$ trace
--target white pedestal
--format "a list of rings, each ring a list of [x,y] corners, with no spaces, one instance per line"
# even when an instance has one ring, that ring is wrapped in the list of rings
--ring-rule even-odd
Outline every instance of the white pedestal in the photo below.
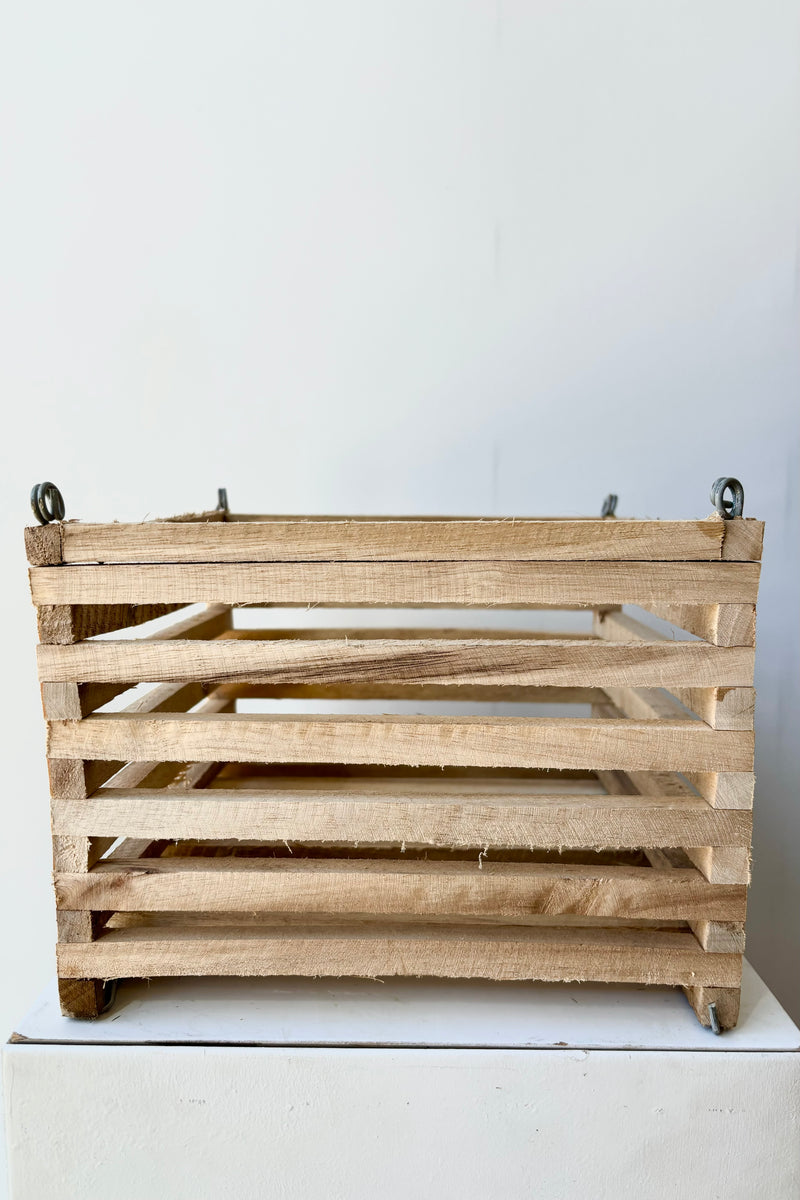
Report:
[[[121,988],[114,1010],[93,1024],[62,1019],[53,987],[40,999],[3,1052],[11,1200],[79,1200],[112,1196],[117,1200],[368,1200],[573,1200],[681,1200],[795,1200],[800,1194],[800,1033],[751,969],[746,967],[740,1026],[719,1038],[700,1027],[680,993],[667,989],[434,981],[226,980],[138,983]]]

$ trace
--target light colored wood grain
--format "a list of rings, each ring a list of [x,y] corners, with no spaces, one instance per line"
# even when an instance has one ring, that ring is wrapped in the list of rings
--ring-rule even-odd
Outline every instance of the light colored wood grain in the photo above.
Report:
[[[437,915],[523,919],[534,914],[675,920],[705,916],[725,921],[743,917],[746,889],[711,887],[695,869],[659,871],[644,867],[406,860],[267,858],[133,858],[99,862],[90,874],[58,874],[55,883],[58,906],[63,909],[106,909],[120,911],[260,912]]]
[[[56,757],[48,759],[51,796],[69,797],[75,799],[85,798],[122,769],[131,756],[122,756],[118,759],[98,760],[96,756],[69,759]],[[167,684],[154,688],[144,696],[135,700],[122,712],[130,716],[183,711],[203,701],[206,714],[230,711],[231,701],[227,698],[207,699],[201,684]],[[137,770],[146,761],[152,771],[158,764],[151,761],[155,756],[137,760]],[[83,722],[68,721],[64,723],[78,728]],[[175,774],[171,762],[168,767],[170,777]]]
[[[220,975],[350,975],[372,977],[400,975],[510,979],[583,980],[696,985],[701,981],[718,986],[737,986],[741,977],[741,957],[705,954],[690,932],[509,927],[453,927],[367,923],[317,927],[271,928],[265,923],[204,928],[167,920],[109,930],[95,943],[59,946],[58,967],[61,977]]]
[[[289,519],[274,518],[269,521],[176,524],[160,522],[136,524],[65,524],[59,549],[65,563],[184,562],[404,561],[479,560],[595,560],[612,559],[654,561],[720,560],[723,556],[748,561],[760,559],[759,522],[747,522],[747,532],[736,530],[734,537],[717,517],[702,521],[578,520],[508,518],[462,519]]]
[[[702,919],[690,921],[690,926],[698,941],[705,951],[712,953],[734,953],[743,954],[745,950],[745,928],[742,921],[732,922],[710,919]]]
[[[659,688],[649,688],[617,687],[608,686],[602,689],[618,713],[635,720],[643,720],[686,721],[690,716],[672,694]]]
[[[713,731],[699,721],[653,721],[499,717],[353,716],[307,716],[260,714],[177,714],[157,712],[146,715],[96,714],[79,721],[49,722],[48,756],[55,759],[89,759],[191,761],[212,759],[233,762],[364,763],[443,766],[530,767],[556,769],[749,770],[753,760],[753,736],[747,732]]]
[[[723,560],[760,560],[762,556],[764,529],[764,522],[748,518],[736,518],[724,522],[722,556]]]
[[[63,548],[62,531],[64,525],[60,522],[54,522],[45,526],[38,525],[24,528],[24,536],[26,552],[29,563],[34,566],[51,565],[57,565],[63,561],[62,552]]]
[[[497,702],[557,705],[591,704],[600,694],[599,689],[556,686],[528,686],[473,684],[469,685],[449,684],[360,683],[356,684],[230,684],[212,684],[215,695],[224,695],[234,699],[289,699],[337,701],[341,700],[420,701],[462,701],[484,703]]]
[[[713,644],[724,646],[753,646],[755,642],[755,595],[747,597],[743,594],[737,599],[721,595],[717,597],[718,603],[698,604],[689,601],[675,603],[668,597],[657,598],[653,601],[640,605],[655,615]]]
[[[353,640],[343,638],[329,641],[225,639],[214,641],[108,641],[63,645],[43,645],[38,648],[39,673],[41,681],[103,683],[131,680],[142,682],[201,680],[211,683],[229,682],[331,685],[373,682],[448,685],[624,687],[724,684],[732,687],[752,679],[752,654],[748,649],[712,647],[700,642],[660,642],[627,644],[586,640],[415,639]]]
[[[714,728],[732,730],[753,728],[755,693],[752,685],[754,662],[753,651],[738,648],[752,656],[736,683],[744,686],[729,686],[726,679],[710,672],[701,686],[687,684],[681,680],[663,680],[660,686],[669,688],[677,700]],[[697,645],[706,643],[674,643],[621,611],[595,613],[593,627],[597,636],[621,644],[652,644],[654,640],[666,645]],[[637,703],[630,695],[628,705],[621,702],[622,692],[616,698],[608,692],[617,705],[628,716],[646,716],[645,706]],[[669,707],[662,707],[663,715],[668,715]],[[657,699],[652,693],[648,698],[651,702]],[[628,682],[636,687],[636,682],[632,678]]]
[[[722,884],[748,884],[750,880],[750,838],[746,844],[735,847],[729,845],[721,846],[712,838],[702,846],[682,841],[676,844],[682,847],[690,860],[710,882]],[[691,789],[678,775],[666,775],[655,772],[641,772],[631,771],[629,778],[642,795],[667,793],[679,797],[689,798],[692,794]],[[739,810],[742,816],[748,816],[752,827],[752,815],[746,810]]]
[[[266,790],[217,787],[187,795],[137,787],[135,791],[104,788],[87,802],[66,798],[53,800],[53,831],[68,836],[107,835],[160,838],[240,839],[301,844],[555,848],[568,847],[630,847],[696,844],[747,847],[751,833],[750,813],[712,809],[699,797],[532,794],[517,781],[452,781],[438,785],[432,780],[313,779],[272,777]]]
[[[80,719],[108,703],[137,682],[147,682],[132,675],[128,680],[93,682],[42,682],[41,687],[42,705],[46,719]],[[230,608],[226,606],[209,606],[205,610],[177,622],[147,639],[148,644],[157,643],[178,637],[186,644],[192,639],[214,638],[230,632],[232,617]],[[42,645],[36,648],[42,652]]]
[[[745,934],[743,921],[746,913],[746,886],[742,885],[740,893],[742,906],[737,921],[726,920],[708,909],[701,918],[690,918],[688,923],[698,941],[705,951],[716,953],[743,953],[745,948]],[[684,850],[651,848],[645,850],[645,855],[654,868],[662,872],[673,870],[683,871],[691,864],[691,860]],[[726,885],[714,884],[712,890]]]
[[[145,522],[133,528],[147,528],[152,525],[159,524],[198,524],[204,527],[214,523],[225,522],[228,518],[228,513],[220,508],[198,512],[190,512],[174,516],[163,518],[159,521]]]
[[[80,1020],[92,1020],[100,1016],[105,1006],[104,983],[102,979],[70,979],[59,977],[58,988],[61,1011],[64,1016]]]
[[[688,688],[676,686],[670,689],[681,702],[713,728],[730,730],[743,729],[754,729],[755,689],[749,686],[737,687]]]
[[[632,603],[647,606],[669,604],[742,604],[755,602],[760,566],[754,563],[538,563],[526,562],[432,563],[357,563],[295,563],[289,571],[284,564],[188,564],[42,567],[29,569],[33,599],[37,605],[210,603],[342,606],[470,606],[523,607],[540,603],[592,605]]]
[[[44,604],[37,606],[37,617],[39,641],[43,643],[68,644],[101,634],[140,625],[185,607],[183,603],[130,604],[95,604],[90,602],[75,604],[64,603]],[[39,568],[53,570],[64,568]]]
[[[685,776],[692,785],[713,807],[732,809],[753,809],[755,775],[751,772],[737,773],[713,772],[697,772],[685,771]]]
[[[685,986],[683,990],[699,1021],[706,1027],[710,1026],[709,1006],[712,1002],[716,1005],[717,1017],[722,1030],[735,1027],[738,1021],[740,1006],[740,987]]]
[[[686,852],[690,859],[710,882],[724,884],[734,883],[741,884],[749,884],[751,877],[751,852],[749,847],[723,847],[703,845],[704,846],[685,846]]]

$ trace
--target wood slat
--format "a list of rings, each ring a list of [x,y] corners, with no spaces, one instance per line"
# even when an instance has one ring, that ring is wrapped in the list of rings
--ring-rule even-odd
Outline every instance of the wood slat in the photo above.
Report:
[[[101,862],[88,874],[58,874],[54,883],[59,908],[134,911],[256,912],[442,915],[523,919],[535,914],[674,920],[700,917],[722,921],[742,920],[745,911],[746,888],[710,886],[695,868],[659,870],[644,867],[478,862],[453,862],[355,859],[199,858],[134,857]]]
[[[121,629],[135,627],[171,613],[193,602],[143,604],[131,603],[93,603],[91,599],[87,603],[73,604],[68,603],[42,604],[37,607],[38,636],[41,643],[67,644]]]
[[[478,703],[513,702],[554,705],[591,704],[600,694],[597,688],[499,685],[486,685],[374,683],[344,684],[237,684],[213,685],[215,695],[225,695],[233,699],[289,699],[337,701],[344,700],[356,701],[369,700],[392,701],[453,701]]]
[[[283,564],[190,564],[38,567],[30,570],[32,594],[36,605],[198,603],[346,606],[467,606],[526,607],[531,605],[678,604],[740,604],[755,603],[760,567],[755,563],[629,563],[616,561],[604,563],[479,562],[475,563],[295,563],[289,571]]]
[[[163,919],[109,929],[94,943],[62,945],[58,949],[58,971],[63,978],[137,976],[226,975],[281,975],[350,976],[433,975],[440,977],[628,982],[736,987],[741,980],[741,956],[704,953],[690,932],[637,930],[463,926],[387,925],[372,923],[276,928],[265,923],[207,927]]]
[[[530,560],[607,560],[680,561],[733,559],[756,561],[761,557],[761,522],[740,520],[732,533],[718,517],[698,521],[580,520],[507,518],[463,519],[281,519],[254,522],[105,524],[68,523],[60,527],[61,543],[43,549],[40,531],[32,529],[28,546],[30,559],[36,566],[48,561],[121,563],[353,561]]]
[[[66,798],[53,800],[53,829],[57,834],[215,840],[229,838],[308,844],[526,848],[635,848],[643,846],[706,845],[748,847],[753,819],[748,811],[711,809],[701,797],[617,796],[527,793],[518,781],[480,781],[471,787],[468,780],[434,781],[283,777],[269,777],[267,789],[215,787],[188,795],[153,789],[119,790],[104,786],[88,802]]]
[[[687,685],[681,681],[673,681],[659,685],[668,687],[678,700],[714,728],[723,729],[753,729],[755,693],[752,687],[754,660],[751,660],[750,669],[737,680],[739,686],[729,686],[724,678],[707,679],[703,686]],[[676,644],[619,610],[594,613],[594,630],[597,635],[618,644],[651,644],[655,639],[664,644]],[[657,698],[651,694],[647,697],[640,693],[638,705],[635,695],[627,693],[628,702],[623,702],[622,693],[613,694],[609,692],[611,699],[627,716],[646,715],[644,706],[658,707]],[[662,703],[660,711],[667,713]],[[628,683],[637,686],[632,678]]]
[[[692,863],[696,865],[711,883],[736,883],[747,884],[750,880],[750,844],[739,847],[722,846],[711,838],[709,844],[690,841],[679,843]],[[644,797],[652,793],[662,794],[668,792],[676,797],[688,798],[692,791],[678,775],[664,775],[653,772],[633,772],[629,773],[630,781]]]
[[[719,595],[718,603],[700,604],[685,602],[675,602],[667,597],[656,598],[641,605],[654,615],[713,644],[728,646],[753,646],[755,642],[755,596],[748,598],[740,597],[740,602]]]
[[[148,682],[132,676],[127,680],[119,679],[115,682],[47,682],[41,684],[43,709],[47,719],[80,719],[106,704],[138,682]],[[166,629],[152,635],[146,640],[149,644],[176,638],[188,641],[194,639],[211,639],[230,632],[231,612],[229,606],[213,605],[198,613],[174,623]],[[42,646],[38,646],[36,652],[42,652]]]
[[[80,721],[50,721],[47,756],[57,759],[91,759],[189,761],[212,759],[233,762],[319,762],[572,769],[710,770],[747,771],[753,764],[753,736],[748,732],[713,731],[700,722],[506,717],[353,716],[307,716],[260,714],[157,714],[138,716],[115,714],[95,714]]]
[[[396,683],[454,685],[608,687],[737,685],[751,682],[754,658],[748,648],[720,648],[697,642],[652,641],[628,645],[601,640],[395,639],[353,640],[342,638],[330,641],[225,639],[214,641],[107,641],[64,646],[39,646],[38,657],[40,680],[56,682],[106,683],[128,680],[147,682],[200,680],[215,684],[229,682],[325,685],[371,683]]]

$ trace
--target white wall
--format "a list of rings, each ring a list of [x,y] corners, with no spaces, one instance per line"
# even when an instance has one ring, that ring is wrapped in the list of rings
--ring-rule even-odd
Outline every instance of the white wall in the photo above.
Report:
[[[787,0],[518,0],[294,0],[290,3],[28,3],[6,12],[0,58],[2,101],[2,254],[3,496],[4,764],[2,911],[5,978],[0,999],[0,1032],[7,1031],[53,969],[46,777],[22,539],[31,483],[55,479],[74,518],[137,518],[210,505],[223,483],[238,510],[591,514],[613,489],[625,514],[682,517],[706,515],[710,481],[724,473],[745,481],[747,513],[768,520],[760,618],[756,856],[750,927],[750,957],[796,1016],[800,1015],[800,809],[796,794],[798,690],[798,143],[798,4]]]

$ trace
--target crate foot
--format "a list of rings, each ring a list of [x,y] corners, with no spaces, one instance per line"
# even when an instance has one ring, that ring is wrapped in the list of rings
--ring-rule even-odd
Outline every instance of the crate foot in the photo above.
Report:
[[[706,1027],[712,1028],[712,1014],[709,1010],[709,1005],[715,1005],[713,1011],[719,1026],[719,1032],[735,1027],[738,1022],[741,992],[739,988],[723,988],[699,986],[695,987],[684,987],[683,990],[700,1023]]]
[[[58,986],[62,1015],[83,1020],[98,1018],[113,1002],[115,985],[99,979],[58,979]]]

